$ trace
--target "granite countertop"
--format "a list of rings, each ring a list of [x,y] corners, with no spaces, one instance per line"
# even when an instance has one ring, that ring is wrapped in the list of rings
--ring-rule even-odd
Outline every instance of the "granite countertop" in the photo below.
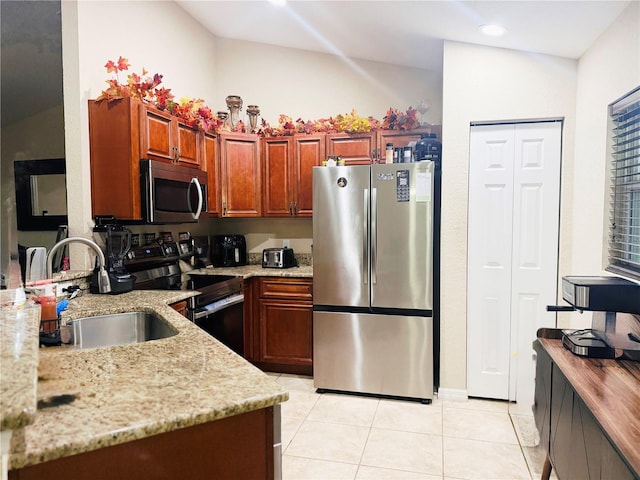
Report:
[[[0,431],[20,429],[32,422],[36,413],[36,391],[39,341],[38,337],[40,313],[40,307],[34,304],[19,308],[13,304],[15,291],[1,290],[0,295],[2,312],[0,322]]]
[[[235,267],[208,267],[189,271],[188,274],[193,275],[228,275],[241,276],[246,279],[247,278],[262,276],[285,277],[294,277],[313,278],[313,267],[308,265],[302,265],[295,267],[284,269],[264,268],[259,264],[249,264],[245,266]]]
[[[271,378],[187,320],[168,305],[192,296],[195,292],[136,290],[119,295],[94,295],[86,293],[73,301],[62,319],[138,310],[152,311],[171,323],[178,331],[177,336],[141,343],[95,349],[80,350],[64,346],[35,349],[39,358],[35,361],[32,354],[23,360],[31,368],[23,373],[22,363],[13,365],[10,375],[22,378],[23,387],[10,389],[17,396],[24,395],[31,407],[23,420],[16,424],[11,443],[10,468],[14,469],[84,452],[271,406],[287,400],[289,394]],[[5,339],[10,344],[19,334],[13,334],[6,326],[12,317],[2,309],[3,386],[2,395],[3,420],[20,416],[5,414],[4,405],[14,400],[5,393]],[[37,327],[30,326],[27,338],[37,335]],[[34,395],[37,399],[37,411],[33,409]],[[37,377],[37,395],[33,393]]]

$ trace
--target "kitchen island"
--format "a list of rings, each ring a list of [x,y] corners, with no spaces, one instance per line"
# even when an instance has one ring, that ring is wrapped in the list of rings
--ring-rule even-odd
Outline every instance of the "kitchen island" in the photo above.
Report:
[[[180,291],[150,291],[138,290],[118,295],[84,295],[72,301],[64,317],[68,319],[129,311],[150,311],[163,318],[178,331],[177,335],[162,339],[127,345],[80,350],[64,346],[38,349],[37,388],[35,379],[23,376],[24,386],[14,390],[27,397],[27,404],[37,398],[37,410],[32,407],[26,419],[14,429],[10,446],[9,478],[54,478],[55,472],[67,472],[69,478],[116,478],[123,474],[137,478],[169,478],[178,473],[189,478],[206,477],[205,470],[221,466],[219,478],[240,473],[243,478],[258,478],[258,471],[273,472],[274,407],[288,399],[288,393],[268,376],[191,323],[169,306],[197,293]],[[2,308],[2,337],[11,336],[14,329],[5,327],[12,320]],[[3,342],[33,344],[32,334],[28,337],[3,338]],[[2,385],[13,373],[3,369]],[[11,414],[5,419],[3,410],[3,424],[11,425]],[[174,470],[162,471],[163,465]]]

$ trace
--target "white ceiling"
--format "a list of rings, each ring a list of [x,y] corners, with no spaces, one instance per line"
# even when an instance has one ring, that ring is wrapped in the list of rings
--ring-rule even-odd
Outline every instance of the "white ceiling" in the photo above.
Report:
[[[456,1],[449,0],[409,1],[392,0],[382,1],[363,1],[291,0],[282,8],[265,1],[223,1],[177,0],[178,4],[218,37],[238,39],[427,69],[437,71],[442,71],[442,51],[443,39],[555,55],[575,59],[579,58],[598,37],[618,16],[630,2],[609,0],[591,1]],[[479,33],[478,26],[486,23],[500,23],[508,32],[498,40]]]
[[[444,39],[555,55],[577,59],[617,17],[632,0],[566,1],[457,1],[449,0],[401,1],[397,0],[375,1],[291,1],[282,9],[264,1],[177,0],[178,4],[216,36],[270,44],[438,71],[442,71],[442,47]],[[17,1],[1,0],[1,101],[2,125],[7,125],[62,103],[62,73],[60,11],[60,1]],[[490,22],[501,23],[507,30],[507,34],[498,40],[480,35],[477,26]]]

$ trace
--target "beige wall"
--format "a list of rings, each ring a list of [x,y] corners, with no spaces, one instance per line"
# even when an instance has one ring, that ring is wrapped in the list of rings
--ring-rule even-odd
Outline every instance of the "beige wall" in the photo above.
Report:
[[[130,72],[141,73],[143,67],[151,74],[159,73],[164,75],[163,86],[170,88],[177,98],[186,97],[207,99],[214,97],[215,60],[214,39],[202,26],[173,2],[129,2],[123,3],[107,1],[63,1],[62,7],[64,85],[69,219],[70,235],[90,237],[92,229],[87,101],[99,96],[112,74],[107,74],[104,64],[109,60],[117,60],[119,56],[127,57],[132,65]],[[90,265],[90,258],[85,247],[75,248],[71,246],[71,269],[87,269]],[[201,234],[198,228],[190,224],[174,228],[174,234],[186,230]],[[159,231],[163,228],[135,228],[134,231]],[[120,82],[126,81],[127,71],[119,73]],[[122,14],[114,15],[114,8],[124,7]]]
[[[603,228],[606,193],[605,189],[607,105],[640,84],[640,56],[637,49],[640,44],[640,3],[632,2],[616,21],[577,62],[555,57],[528,54],[445,41],[443,84],[443,155],[442,303],[441,387],[453,395],[466,391],[466,274],[467,200],[469,148],[469,123],[473,121],[564,117],[562,162],[559,276],[571,274],[600,274],[604,265],[601,254],[606,244],[606,233]],[[591,321],[587,314],[557,317],[559,326],[589,326]]]
[[[607,133],[608,105],[640,84],[640,2],[631,2],[617,20],[579,60],[578,69],[576,116],[575,158],[573,175],[572,207],[571,216],[573,220],[571,236],[574,240],[561,269],[563,275],[593,275],[608,274],[604,270],[607,264],[608,208],[608,182]],[[559,321],[573,328],[582,328],[591,326],[591,313],[558,316]]]
[[[372,115],[381,120],[389,107],[405,110],[423,98],[432,106],[423,119],[432,123],[441,123],[441,77],[434,72],[367,61],[344,59],[330,55],[247,42],[216,38],[204,30],[202,26],[172,2],[154,2],[151,10],[148,2],[127,2],[127,14],[119,17],[118,22],[96,22],[95,18],[107,18],[112,14],[113,2],[63,2],[62,9],[65,81],[65,123],[72,126],[67,132],[67,160],[74,167],[68,179],[71,235],[90,236],[91,224],[87,100],[98,96],[110,77],[104,68],[106,61],[121,55],[128,58],[134,71],[139,73],[143,65],[149,72],[164,74],[163,83],[178,96],[201,97],[213,111],[226,110],[225,97],[231,94],[241,95],[245,105],[258,104],[265,119],[275,125],[280,113],[310,119],[350,112],[354,107],[361,116]],[[279,244],[287,229],[292,229],[292,246],[300,253],[310,253],[313,227],[308,219],[235,221],[223,219],[172,227],[173,231],[188,230],[195,234],[237,232],[247,234],[248,247],[252,251]],[[72,253],[72,268],[79,268],[89,259],[82,253]],[[133,231],[160,231],[161,227],[133,227]]]
[[[484,121],[564,118],[563,145],[563,167],[562,203],[566,202],[571,188],[571,176],[566,174],[572,166],[575,123],[575,89],[577,78],[577,62],[556,57],[528,54],[514,51],[445,41],[443,83],[443,148],[441,305],[441,393],[466,393],[466,300],[468,171],[469,155],[469,130],[471,122]],[[561,234],[563,238],[572,219],[565,212]]]
[[[390,107],[405,111],[409,106],[416,106],[418,101],[424,99],[431,107],[423,119],[431,123],[440,123],[442,114],[442,81],[441,74],[422,69],[396,66],[384,63],[350,59],[326,54],[249,42],[224,39],[216,39],[217,58],[216,81],[219,100],[216,106],[226,110],[223,100],[229,93],[242,96],[245,105],[258,104],[263,118],[273,125],[277,125],[279,114],[290,115],[294,120],[300,117],[306,120],[327,117],[350,112],[354,107],[361,116],[372,116],[381,121]]]

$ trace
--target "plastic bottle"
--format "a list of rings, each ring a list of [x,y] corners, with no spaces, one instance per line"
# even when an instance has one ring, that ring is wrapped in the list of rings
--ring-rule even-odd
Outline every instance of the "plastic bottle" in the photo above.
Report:
[[[402,164],[403,163],[411,163],[412,161],[412,150],[410,146],[406,146],[408,147],[404,147]]]
[[[46,285],[44,294],[40,297],[41,315],[40,317],[42,330],[45,332],[51,332],[56,330],[55,322],[50,320],[57,320],[56,302],[56,298],[51,284]]]
[[[394,163],[393,159],[394,153],[393,148],[393,144],[391,143],[386,143],[385,158],[385,162],[386,164],[390,164]]]

